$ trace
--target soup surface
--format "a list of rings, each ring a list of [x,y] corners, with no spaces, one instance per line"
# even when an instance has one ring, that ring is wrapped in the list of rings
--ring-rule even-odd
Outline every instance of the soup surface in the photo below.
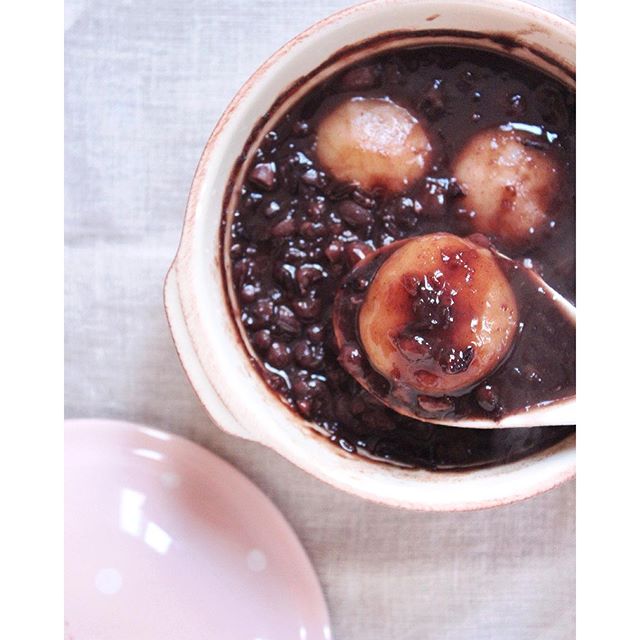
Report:
[[[486,430],[439,426],[408,417],[383,404],[381,395],[364,388],[352,374],[364,356],[357,329],[350,333],[353,362],[339,349],[334,331],[334,301],[342,300],[336,322],[355,327],[367,288],[382,260],[364,258],[387,246],[379,255],[393,254],[397,241],[443,232],[489,245],[517,261],[514,267],[503,266],[518,304],[517,336],[494,370],[461,390],[439,396],[451,412],[497,417],[522,407],[570,394],[575,390],[575,333],[528,281],[527,270],[532,270],[569,300],[575,299],[575,93],[550,76],[504,55],[467,47],[426,46],[383,53],[340,71],[300,99],[265,136],[250,163],[231,222],[230,260],[241,323],[255,354],[255,365],[276,395],[345,450],[398,464],[434,469],[467,468],[515,460],[551,446],[574,432],[573,426]],[[473,356],[463,351],[448,363],[447,374],[461,372]],[[354,294],[345,304],[344,290]]]

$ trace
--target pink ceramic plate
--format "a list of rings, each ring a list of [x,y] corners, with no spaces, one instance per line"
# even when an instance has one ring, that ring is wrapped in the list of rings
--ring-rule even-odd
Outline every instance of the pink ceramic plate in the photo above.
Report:
[[[65,424],[65,603],[66,637],[70,640],[228,640],[330,640],[331,635],[325,602],[312,566],[291,528],[270,501],[248,480],[227,463],[187,440],[134,424],[100,420],[76,420]]]

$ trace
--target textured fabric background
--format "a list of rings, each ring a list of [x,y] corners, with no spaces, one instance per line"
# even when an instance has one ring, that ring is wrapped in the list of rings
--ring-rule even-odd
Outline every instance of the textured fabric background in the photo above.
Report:
[[[487,640],[567,640],[574,636],[575,543],[575,491],[573,482],[542,496],[514,506],[475,513],[447,514],[407,513],[363,502],[323,485],[265,448],[227,436],[212,426],[185,379],[169,337],[162,304],[162,282],[178,243],[186,196],[199,154],[218,116],[243,81],[275,49],[312,22],[350,3],[344,0],[242,0],[67,0],[65,14],[66,44],[66,417],[111,417],[143,422],[186,436],[220,454],[247,474],[273,499],[297,531],[316,568],[327,597],[336,638],[354,640],[392,639]],[[574,20],[574,0],[546,0],[537,3]]]

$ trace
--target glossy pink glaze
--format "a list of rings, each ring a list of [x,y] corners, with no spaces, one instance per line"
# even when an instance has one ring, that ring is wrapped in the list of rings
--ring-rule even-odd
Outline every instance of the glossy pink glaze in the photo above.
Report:
[[[128,423],[100,420],[78,420],[65,423],[65,634],[69,640],[162,640],[166,639],[267,640],[331,640],[326,604],[310,562],[291,528],[270,501],[243,475],[219,458],[191,442],[163,432]]]

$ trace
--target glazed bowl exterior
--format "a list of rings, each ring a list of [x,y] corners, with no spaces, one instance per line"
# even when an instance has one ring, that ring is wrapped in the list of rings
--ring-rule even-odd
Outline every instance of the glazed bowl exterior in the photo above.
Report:
[[[366,499],[393,506],[426,511],[449,511],[485,508],[510,503],[546,491],[575,475],[575,437],[569,437],[551,448],[512,463],[472,470],[449,472],[406,469],[347,454],[284,405],[267,386],[253,364],[233,311],[234,297],[228,287],[227,264],[220,247],[221,229],[230,207],[226,196],[228,182],[244,175],[237,158],[254,149],[263,131],[302,93],[345,64],[383,48],[416,42],[473,42],[480,46],[500,50],[507,46],[510,55],[535,64],[571,84],[575,65],[575,27],[571,23],[527,4],[504,0],[376,0],[344,10],[318,23],[289,42],[256,71],[236,95],[220,119],[206,145],[191,187],[180,245],[165,282],[165,306],[173,338],[187,376],[214,423],[227,432],[271,448],[307,472],[337,488]]]

